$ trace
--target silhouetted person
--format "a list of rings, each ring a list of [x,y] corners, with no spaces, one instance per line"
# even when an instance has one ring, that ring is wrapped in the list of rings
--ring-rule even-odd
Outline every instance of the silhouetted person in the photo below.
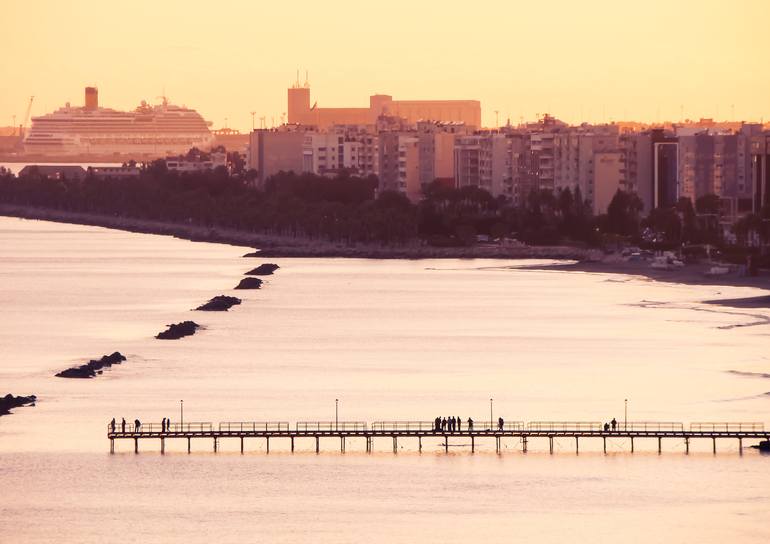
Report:
[[[498,428],[501,432],[503,429],[504,425],[504,421],[502,417],[501,416],[498,420]]]
[[[451,432],[454,432],[456,428],[456,421],[454,417],[455,416],[451,416],[450,421],[450,428]]]
[[[472,418],[469,417],[467,422],[468,424],[468,428],[469,432],[472,432],[473,430],[473,422]]]
[[[115,433],[116,424],[116,422],[115,418],[112,418],[110,425],[111,429],[111,432]]]
[[[461,432],[461,425],[462,421],[460,417],[458,416],[456,420],[457,424],[457,431],[460,432]]]
[[[445,418],[443,418],[441,424],[441,429],[442,431],[446,430],[447,424],[447,419]]]
[[[604,426],[604,431],[607,432],[608,432],[610,427],[609,423],[605,423]]]
[[[434,421],[435,427],[435,431],[440,431],[441,429],[441,419],[440,417],[436,417]]]
[[[166,432],[170,432],[170,418],[166,418]]]
[[[617,426],[617,422],[615,418],[614,417],[611,421],[611,425],[612,431],[615,431]]]
[[[141,427],[141,423],[140,420],[136,419],[135,420],[135,432],[139,432]]]
[[[165,432],[166,428],[166,418],[163,418],[162,421],[162,427],[161,432]]]
[[[124,433],[125,433],[126,427],[126,423],[125,418],[122,418],[121,427],[121,432]]]

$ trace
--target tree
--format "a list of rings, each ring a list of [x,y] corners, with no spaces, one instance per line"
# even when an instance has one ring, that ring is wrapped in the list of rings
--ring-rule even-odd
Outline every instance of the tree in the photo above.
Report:
[[[643,204],[640,198],[635,194],[618,189],[608,207],[605,226],[608,232],[624,236],[636,236],[638,233],[640,220],[639,213],[643,209]]]

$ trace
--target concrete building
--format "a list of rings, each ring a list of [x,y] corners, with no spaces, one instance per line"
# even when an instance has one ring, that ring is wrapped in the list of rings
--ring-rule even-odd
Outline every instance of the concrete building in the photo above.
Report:
[[[71,165],[27,165],[20,170],[18,176],[19,178],[38,175],[42,178],[53,180],[81,180],[85,178],[87,173],[83,167]]]
[[[282,171],[300,173],[306,170],[303,162],[305,141],[305,132],[295,127],[286,127],[282,130],[272,130],[260,129],[252,131],[250,138],[248,158],[248,167],[257,171],[257,184],[261,186],[269,177]]]
[[[751,140],[751,160],[752,192],[752,212],[759,213],[766,208],[770,208],[770,131],[766,131],[758,135],[753,136]]]
[[[618,190],[625,190],[623,169],[624,165],[623,154],[620,150],[614,151],[599,151],[594,154],[593,183],[593,189],[589,200],[591,203],[594,214],[605,214],[609,205]]]
[[[483,189],[495,196],[513,197],[513,183],[511,149],[511,141],[504,133],[495,132],[493,133],[482,133],[464,136],[459,136],[456,140],[454,155],[456,187],[460,188],[468,186],[475,186]]]
[[[477,128],[481,127],[481,108],[479,100],[448,100],[398,101],[387,95],[370,95],[369,107],[359,108],[321,108],[315,103],[311,106],[310,89],[307,83],[300,85],[298,81],[288,91],[288,123],[314,126],[323,131],[333,125],[375,125],[379,116],[384,115],[400,117],[413,124],[421,120],[429,120],[449,122],[460,122]]]
[[[168,170],[183,173],[190,173],[210,171],[220,166],[227,167],[227,155],[223,152],[212,152],[206,154],[202,157],[189,157],[185,156],[169,157],[165,159],[166,166]]]

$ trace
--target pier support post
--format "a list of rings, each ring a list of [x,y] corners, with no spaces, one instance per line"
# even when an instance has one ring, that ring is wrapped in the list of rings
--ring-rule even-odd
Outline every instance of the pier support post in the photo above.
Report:
[[[716,438],[714,437],[712,437],[713,445],[713,453],[716,454]]]
[[[632,437],[630,437],[631,445],[631,453],[634,453],[634,438]]]
[[[448,436],[446,435],[444,435],[445,441],[445,453],[448,453]]]
[[[217,438],[215,436],[213,439],[213,450],[216,454],[217,450],[217,446],[218,446],[217,442]]]
[[[501,448],[501,444],[500,437],[498,436],[496,436],[496,451],[499,455]]]
[[[422,445],[421,436],[419,436],[418,439],[418,451],[421,452],[422,452]]]
[[[471,450],[473,454],[475,451],[475,437],[473,436],[471,436]]]
[[[686,454],[689,454],[689,437],[685,437],[685,442]]]
[[[165,440],[162,436],[160,439],[161,445],[161,454],[164,454],[165,452]]]
[[[340,436],[340,452],[343,453],[344,453],[345,450],[344,437]]]
[[[110,453],[113,454],[114,454],[114,439],[110,439]]]
[[[549,436],[549,448],[550,454],[553,454],[554,452],[553,436]]]
[[[743,439],[739,437],[738,439],[739,445],[739,455],[742,455],[743,453],[742,440]]]
[[[291,445],[291,452],[294,452],[295,447],[294,440],[294,436],[292,436],[290,437]]]
[[[266,438],[266,453],[269,453],[270,451],[270,438],[268,435]]]
[[[607,452],[606,443],[606,437],[603,437],[603,451],[606,455]]]
[[[138,447],[138,438],[135,437],[134,439],[135,445],[135,453],[137,453],[139,452]]]
[[[244,437],[241,436],[240,439],[240,451],[242,455],[244,452]]]
[[[316,445],[316,453],[319,453],[320,449],[319,441],[319,437],[317,436],[315,437]]]
[[[580,453],[579,452],[579,439],[576,435],[575,437],[576,445],[576,454]]]
[[[662,437],[658,437],[658,453],[661,454],[662,452]]]
[[[524,436],[522,438],[522,443],[523,453],[526,453],[527,451],[527,442],[528,444],[527,438],[528,437]]]
[[[393,436],[393,453],[397,453],[398,444],[397,443],[397,437],[395,436]]]
[[[191,438],[189,437],[187,437],[187,443],[188,441],[187,448],[188,454],[191,453]]]

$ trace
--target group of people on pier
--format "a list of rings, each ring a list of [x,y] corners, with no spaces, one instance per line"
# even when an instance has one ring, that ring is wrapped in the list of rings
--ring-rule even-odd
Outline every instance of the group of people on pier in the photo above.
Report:
[[[618,424],[615,418],[614,418],[608,423],[604,423],[603,430],[606,432],[611,431],[609,430],[615,431],[617,430]]]
[[[161,425],[161,432],[164,433],[170,432],[170,425],[171,423],[170,418],[163,418]],[[142,425],[140,419],[135,419],[134,424],[133,432],[140,432]],[[121,426],[121,433],[125,433],[127,424],[125,418],[122,418],[120,426]],[[112,418],[110,425],[110,429],[113,434],[116,430],[116,419]]]
[[[443,417],[439,416],[434,419],[434,432],[462,432],[462,419],[459,417],[449,416],[451,417]],[[474,432],[474,420],[469,417],[467,421],[467,432]],[[498,420],[498,425],[497,430],[502,431],[504,428],[504,421],[501,416]]]

